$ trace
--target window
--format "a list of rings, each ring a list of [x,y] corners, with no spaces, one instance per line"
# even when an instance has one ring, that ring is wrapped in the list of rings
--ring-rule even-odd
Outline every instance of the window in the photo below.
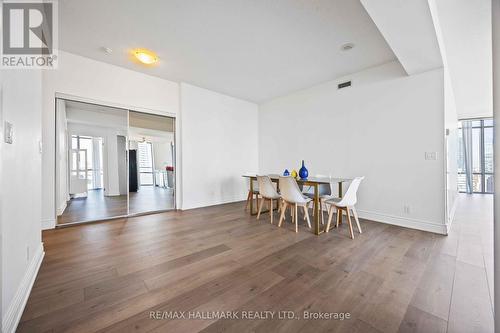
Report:
[[[494,181],[494,168],[493,163],[494,159],[493,146],[493,119],[472,120],[472,145],[471,149],[472,165],[472,187],[474,193],[493,193],[494,189],[493,185]],[[466,192],[466,176],[465,157],[462,127],[462,123],[460,121],[458,135],[459,142],[458,159],[458,186],[460,192]]]
[[[139,142],[138,145],[138,158],[140,181],[140,185],[154,185],[153,160],[152,144],[148,142]]]
[[[72,148],[74,151],[78,151],[78,154],[72,154],[72,159],[71,170],[73,175],[77,175],[77,170],[80,170],[80,177],[87,180],[87,189],[89,190],[102,188],[103,180],[102,153],[102,145],[103,143],[102,138],[96,138],[87,136],[73,135],[71,139],[72,144]]]

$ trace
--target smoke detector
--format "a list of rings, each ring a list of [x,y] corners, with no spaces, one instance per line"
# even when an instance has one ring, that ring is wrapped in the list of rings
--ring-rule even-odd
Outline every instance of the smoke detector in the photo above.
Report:
[[[341,50],[346,51],[348,51],[354,48],[355,44],[353,43],[346,43],[341,46]]]

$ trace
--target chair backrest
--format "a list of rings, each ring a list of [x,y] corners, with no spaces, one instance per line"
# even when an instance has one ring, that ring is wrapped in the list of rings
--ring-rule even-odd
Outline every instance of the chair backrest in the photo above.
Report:
[[[277,197],[279,195],[276,190],[269,176],[257,176],[257,181],[260,195],[264,197],[271,198]]]
[[[281,195],[284,200],[288,202],[295,203],[302,203],[307,202],[303,195],[295,179],[289,176],[287,177],[280,176],[279,180],[279,184]]]
[[[357,202],[357,193],[359,186],[361,182],[365,177],[356,177],[351,183],[347,191],[340,201],[337,205],[343,207],[350,206],[354,206]]]
[[[319,196],[330,195],[333,193],[332,189],[332,185],[331,183],[329,184],[319,184],[318,188]],[[304,191],[302,186],[299,183],[299,187],[303,193],[312,194],[314,194],[314,187],[312,186],[306,186],[306,191]],[[316,173],[315,177],[320,178],[326,178],[329,176],[317,174]]]
[[[333,192],[332,187],[332,183],[328,184],[319,184],[318,189],[318,191],[320,196],[327,195],[332,195]],[[326,178],[329,176],[318,174],[314,176],[318,178]]]

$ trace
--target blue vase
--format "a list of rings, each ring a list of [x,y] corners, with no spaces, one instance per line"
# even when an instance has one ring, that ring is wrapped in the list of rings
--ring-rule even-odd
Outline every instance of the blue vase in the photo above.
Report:
[[[285,169],[284,174],[283,172],[283,176],[289,176],[290,174],[288,170],[289,169]]]
[[[302,160],[302,166],[299,171],[299,175],[301,179],[307,179],[308,175],[308,171],[304,164],[304,160]]]

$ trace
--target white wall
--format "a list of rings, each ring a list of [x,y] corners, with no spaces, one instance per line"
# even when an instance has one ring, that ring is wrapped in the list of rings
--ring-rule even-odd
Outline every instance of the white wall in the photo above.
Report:
[[[154,168],[157,170],[165,170],[165,166],[173,166],[172,155],[171,143],[174,142],[174,133],[168,133],[171,134],[171,138],[163,142],[152,142],[154,158]]]
[[[453,51],[455,45],[451,45],[446,41],[450,36],[449,26],[441,20],[442,15],[447,13],[443,13],[443,8],[439,9],[436,0],[429,0],[428,2],[443,62],[444,82],[444,95],[445,107],[444,114],[445,136],[445,155],[446,187],[445,199],[446,207],[446,217],[447,229],[449,229],[453,220],[458,202],[458,143],[458,116],[457,103],[462,103],[463,95],[457,102],[457,96],[455,93],[456,79],[453,85],[450,70],[450,61],[453,57],[462,56],[455,53],[450,57],[449,51],[450,45]],[[443,22],[446,29],[443,30]]]
[[[56,142],[57,146],[56,153],[56,176],[57,200],[56,204],[57,210],[57,214],[60,215],[64,212],[67,202],[69,199],[69,180],[68,141],[68,135],[66,111],[66,103],[62,100],[57,100],[56,110],[57,114]]]
[[[259,171],[265,173],[281,172],[285,169],[299,168],[300,160],[304,159],[311,175],[321,174],[344,177],[367,176],[359,191],[359,211],[362,216],[373,220],[441,233],[445,233],[444,127],[444,96],[443,69],[435,70],[407,77],[398,62],[392,62],[354,75],[297,92],[262,104],[259,113]],[[337,83],[350,78],[354,86],[337,91]],[[424,160],[425,152],[437,152],[437,161]],[[410,206],[410,213],[404,214],[404,205]]]
[[[445,131],[446,173],[446,220],[448,230],[453,220],[458,202],[458,147],[458,120],[454,94],[447,68],[444,68],[445,115]]]
[[[5,144],[2,137],[1,143],[2,147],[1,161],[2,165],[1,184],[2,199],[0,211],[0,218],[2,234],[1,244],[2,270],[1,282],[2,296],[2,302],[1,307],[3,332],[13,332],[21,315],[31,287],[43,257],[43,247],[41,241],[40,223],[41,209],[41,156],[40,151],[41,123],[42,76],[39,71],[31,70],[9,70],[0,72],[3,93],[2,104],[2,116],[0,120],[12,123],[14,127],[14,144]]]
[[[179,85],[176,83],[86,58],[61,51],[60,50],[57,70],[46,70],[43,74],[43,117],[42,121],[44,150],[42,158],[43,199],[42,208],[42,228],[53,228],[55,224],[55,183],[54,172],[55,164],[55,134],[54,121],[55,99],[56,95],[74,96],[102,104],[119,107],[131,108],[135,110],[167,115],[174,115],[178,113],[179,107]]]
[[[2,271],[3,263],[3,253],[1,250],[3,247],[3,234],[2,229],[3,221],[2,217],[3,205],[3,198],[2,198],[5,194],[0,191],[0,319],[2,323],[0,323],[0,331],[2,331],[3,322],[3,291],[2,293],[3,285],[3,269]],[[0,133],[4,133],[4,129],[3,102],[3,81],[2,77],[3,73],[0,69]],[[4,142],[0,141],[0,188],[3,188],[3,158],[2,160],[3,152],[3,143]]]
[[[186,209],[240,200],[244,200],[246,196],[246,184],[241,175],[246,172],[256,172],[258,168],[258,138],[257,134],[258,118],[258,105],[183,83],[181,87],[182,125],[181,141],[182,149],[182,208]]]
[[[495,135],[494,139],[496,143],[500,142],[500,55],[500,0],[492,0],[492,18],[493,26],[492,33],[493,45],[492,49],[493,55],[493,104],[495,128]],[[495,331],[498,332],[500,331],[500,306],[500,223],[500,196],[497,192],[494,197],[494,285],[494,294],[495,324]],[[495,144],[495,161],[494,166],[496,175],[500,175],[500,145]],[[495,177],[495,188],[500,190],[500,177]]]
[[[128,195],[128,186],[127,188],[128,181],[127,177],[128,173],[127,148],[127,141],[126,136],[120,135],[116,137],[117,143],[117,165],[118,169],[117,171],[119,184],[119,195]]]

